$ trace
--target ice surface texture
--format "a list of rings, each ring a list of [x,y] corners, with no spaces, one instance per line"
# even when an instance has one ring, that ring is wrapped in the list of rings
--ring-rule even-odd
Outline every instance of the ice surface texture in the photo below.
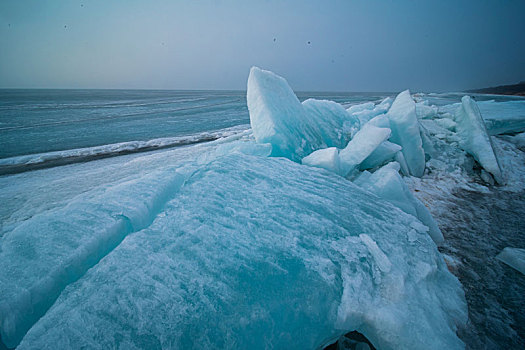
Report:
[[[16,345],[27,331],[47,310],[66,286],[76,280],[121,242],[126,235],[149,225],[168,197],[182,185],[185,177],[181,174],[175,172],[159,181],[160,174],[154,173],[145,178],[124,182],[101,191],[80,196],[71,201],[63,208],[47,211],[25,221],[3,237],[0,253],[0,296],[0,334],[4,342],[10,346]]]
[[[126,237],[119,246],[85,274],[83,278],[66,288],[53,306],[29,331],[18,349],[75,347],[132,348],[314,348],[328,343],[347,331],[357,329],[381,349],[422,349],[463,348],[455,333],[455,324],[465,322],[466,312],[462,291],[457,279],[451,275],[436,247],[417,220],[335,174],[296,164],[285,159],[234,154],[220,157],[200,167],[186,182],[149,227]]]
[[[455,116],[457,133],[460,138],[460,146],[477,160],[484,169],[490,173],[498,183],[503,184],[504,180],[498,160],[494,150],[490,136],[488,135],[487,130],[479,110],[474,100],[468,96],[463,96],[461,105],[457,110]]]

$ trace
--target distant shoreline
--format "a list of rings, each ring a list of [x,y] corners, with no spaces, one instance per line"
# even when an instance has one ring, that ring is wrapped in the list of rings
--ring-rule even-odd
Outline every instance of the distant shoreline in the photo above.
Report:
[[[486,94],[508,95],[513,96],[525,96],[525,81],[519,82],[521,83],[510,85],[504,85],[492,87],[477,89],[467,90],[467,92],[481,93]]]

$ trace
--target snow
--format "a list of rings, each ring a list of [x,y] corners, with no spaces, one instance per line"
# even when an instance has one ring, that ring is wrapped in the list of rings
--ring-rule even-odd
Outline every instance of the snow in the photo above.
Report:
[[[415,103],[410,94],[409,90],[405,90],[397,96],[387,114],[390,121],[390,126],[392,130],[392,135],[390,141],[399,145],[403,148],[402,152],[406,161],[410,174],[419,177],[423,175],[425,167],[425,157],[421,138],[419,125],[416,114],[416,108]]]
[[[468,96],[463,96],[461,105],[457,110],[455,116],[455,120],[457,124],[457,133],[460,139],[459,143],[462,148],[474,157],[487,172],[491,173],[494,178],[498,183],[503,184],[504,180],[500,166],[496,155],[494,151],[491,139],[487,132],[483,119],[477,106],[475,101]]]
[[[520,273],[525,275],[525,249],[506,247],[497,255],[497,259],[498,259],[513,268],[520,272]]]

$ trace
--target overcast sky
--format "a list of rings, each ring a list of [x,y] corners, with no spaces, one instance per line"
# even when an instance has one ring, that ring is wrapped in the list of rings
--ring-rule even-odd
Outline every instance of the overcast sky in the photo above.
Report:
[[[414,91],[448,91],[518,82],[525,79],[525,0],[465,1],[376,1],[370,0],[348,1],[143,1],[127,0],[117,1],[1,0],[0,5],[0,87],[19,88],[128,88],[191,89],[245,89],[249,68],[254,65],[271,70],[285,77],[295,90],[326,91],[397,91],[408,88]]]

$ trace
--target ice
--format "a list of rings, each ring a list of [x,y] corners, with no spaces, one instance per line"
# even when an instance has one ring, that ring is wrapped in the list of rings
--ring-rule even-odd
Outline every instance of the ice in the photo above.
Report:
[[[472,254],[469,249],[478,247],[480,234],[493,235],[483,219],[494,210],[519,219],[520,205],[507,205],[509,191],[519,204],[524,186],[524,134],[499,136],[492,141],[507,184],[503,186],[483,186],[479,180],[492,181],[490,173],[475,166],[475,160],[457,146],[463,136],[451,113],[463,105],[444,105],[442,97],[423,102],[418,94],[414,110],[409,93],[401,94],[388,113],[392,99],[352,106],[347,110],[337,103],[310,99],[301,104],[282,78],[254,68],[248,96],[253,129],[214,142],[141,155],[137,154],[0,177],[0,336],[9,347],[35,348],[320,348],[356,329],[382,349],[464,348],[457,334],[472,345],[472,336],[494,347],[507,345],[494,342],[499,336],[522,340],[513,334],[517,311],[502,306],[520,303],[514,283],[500,301],[493,298],[492,284],[498,284],[505,268],[511,280],[517,273],[495,259],[494,244],[486,254]],[[158,139],[19,157],[0,161],[0,166],[38,164],[70,157],[94,156],[180,144],[178,139]],[[516,133],[523,125],[523,100],[511,103],[488,101],[478,103],[491,133]],[[424,177],[402,176],[411,174],[403,151],[423,148],[427,162]],[[523,267],[524,249],[506,248],[497,258]],[[465,327],[467,309],[461,287],[448,269],[462,277],[471,305],[471,322]],[[352,170],[351,182],[341,176],[340,154]],[[511,244],[515,236],[499,237],[500,247]],[[499,228],[515,233],[512,219]],[[448,235],[445,242],[430,210]],[[394,143],[396,131],[410,146]],[[206,134],[195,134],[187,143],[208,138]],[[436,246],[449,254],[446,266]],[[456,102],[460,96],[453,94],[446,103]],[[451,205],[454,200],[470,210]],[[479,298],[480,283],[485,294]],[[357,342],[346,341],[352,349]]]
[[[363,103],[350,106],[347,110],[348,113],[352,114],[360,112],[367,110],[373,110],[375,106],[376,105],[372,102],[367,102]]]
[[[400,173],[404,175],[405,176],[410,176],[408,166],[404,158],[404,157],[403,153],[399,151],[395,155],[394,160],[399,164],[400,168]]]
[[[463,149],[474,157],[486,171],[490,173],[498,183],[503,184],[504,180],[498,160],[493,148],[491,139],[487,132],[483,119],[477,106],[474,100],[468,96],[463,96],[461,105],[456,112],[455,117],[457,133],[460,139],[460,145]]]
[[[382,128],[390,128],[390,122],[388,118],[385,114],[382,114],[371,119],[367,124]]]
[[[419,122],[416,116],[416,110],[415,103],[410,94],[409,90],[405,90],[397,96],[387,114],[390,121],[390,126],[392,131],[392,135],[390,141],[400,145],[410,173],[411,175],[419,177],[423,175],[425,167],[425,155],[422,146],[422,140],[420,134]]]
[[[0,334],[3,342],[9,346],[16,345],[34,322],[43,315],[66,286],[79,278],[125,238],[130,233],[146,227],[160,210],[165,202],[184,182],[184,175],[176,171],[169,175],[153,172],[149,176],[120,183],[110,188],[79,196],[68,202],[67,206],[44,212],[30,218],[3,236],[0,254],[0,297]]]
[[[436,117],[438,112],[438,107],[429,105],[427,100],[422,102],[416,103],[416,113],[418,118],[423,119],[430,119]]]
[[[312,152],[320,148],[331,147],[343,148],[351,137],[351,130],[359,128],[359,121],[346,112],[344,108],[338,104],[330,101],[308,100],[301,104],[285,79],[271,72],[252,67],[248,80],[247,95],[247,102],[250,115],[250,121],[256,141],[260,143],[270,143],[272,147],[272,156],[282,156],[298,162]]]
[[[369,169],[381,165],[394,157],[401,147],[385,140],[392,134],[389,128],[379,128],[367,123],[356,134],[346,147],[340,151],[334,147],[318,150],[303,158],[302,163],[307,165],[326,169],[343,176],[349,175],[363,163],[362,169]]]
[[[83,148],[19,156],[0,159],[0,175],[25,171],[29,168],[34,169],[44,168],[59,165],[82,162],[107,157],[125,154],[141,152],[192,144],[209,141],[240,133],[249,128],[249,125],[241,125],[210,132],[204,132],[183,136],[153,139],[146,141],[131,141],[113,144]]]
[[[375,117],[386,113],[390,107],[392,103],[392,98],[388,97],[375,106],[374,103],[370,102],[365,103],[352,106],[347,109],[347,112],[354,117],[358,118],[362,125],[366,123]]]
[[[441,127],[453,132],[457,131],[456,130],[456,124],[452,119],[446,118],[436,118],[432,120]]]
[[[344,149],[339,152],[341,171],[341,175],[345,176],[352,172],[357,167],[382,143],[391,135],[391,130],[387,128],[379,128],[369,124],[365,124],[356,134]]]
[[[386,273],[390,272],[392,265],[390,261],[383,251],[378,247],[377,243],[373,240],[366,234],[360,234],[359,237],[368,249],[368,250],[374,259],[379,268],[381,272]]]
[[[519,133],[519,134],[512,136],[509,135],[501,136],[508,140],[512,143],[516,145],[518,149],[524,150],[525,152],[525,133]]]
[[[400,168],[398,163],[392,162],[378,170],[369,176],[366,182],[360,181],[358,184],[363,188],[371,192],[388,201],[405,212],[414,216],[417,217],[417,213],[410,197],[410,194],[398,172]]]
[[[281,158],[254,156],[239,152],[221,155],[217,151],[217,157],[196,162],[179,190],[171,193],[152,223],[128,236],[77,281],[68,285],[51,307],[32,327],[19,345],[18,349],[75,348],[91,347],[106,348],[320,348],[352,330],[361,331],[378,349],[427,349],[464,348],[456,333],[456,327],[466,322],[466,307],[460,283],[448,270],[438,250],[418,220],[356,186],[342,177]],[[70,205],[68,215],[77,217],[78,228],[91,227],[98,217],[85,216],[84,206]],[[148,188],[156,189],[170,172],[164,169],[163,176],[149,179]],[[46,234],[32,244],[36,249],[52,241]],[[103,205],[108,197],[95,195],[90,202]],[[56,235],[63,234],[70,228],[55,225]],[[238,147],[249,151],[251,146]],[[57,222],[64,216],[54,216]]]
[[[315,151],[306,157],[302,159],[302,164],[325,169],[338,174],[342,171],[340,169],[339,150],[334,147],[329,147],[331,148],[322,149]]]
[[[410,214],[418,218],[421,222],[427,226],[429,230],[429,234],[436,243],[443,243],[443,236],[439,228],[426,207],[417,199],[413,195],[399,174],[400,166],[397,162],[392,162],[382,167],[372,174],[358,178],[357,184],[363,188],[388,201],[402,210],[406,213]]]
[[[478,106],[487,126],[488,131],[490,135],[509,134],[517,133],[525,131],[525,101],[522,99],[520,100],[502,102],[488,101],[482,101],[478,103]]]
[[[333,146],[341,148],[345,146],[353,135],[359,130],[360,124],[358,119],[350,116],[342,106],[336,102],[325,100],[308,99],[302,103],[312,125],[317,128],[321,136],[323,143],[329,147]]]
[[[401,146],[395,144],[388,141],[385,141],[379,145],[360,165],[360,170],[372,169],[382,165],[388,162],[394,158],[396,154],[402,149]]]
[[[525,275],[525,249],[506,247],[497,255],[497,259],[498,259],[513,268],[520,272],[520,273]]]
[[[457,187],[441,189],[436,179],[452,178],[460,187],[478,177],[490,180],[485,170],[473,169],[474,160],[458,147],[466,127],[451,119],[450,106],[438,109],[426,101],[415,103],[407,90],[393,101],[369,102],[345,108],[335,102],[309,99],[301,104],[284,79],[254,67],[250,73],[247,98],[253,131],[240,132],[209,144],[187,147],[184,152],[164,151],[145,156],[133,155],[130,161],[94,162],[108,165],[102,172],[97,165],[76,165],[0,179],[0,201],[33,190],[54,192],[21,198],[19,209],[11,204],[1,208],[0,259],[0,281],[0,330],[3,343],[21,348],[320,348],[357,329],[381,349],[433,349],[465,347],[455,332],[466,323],[466,307],[460,283],[449,271],[435,244],[446,249],[440,229],[430,214],[442,193]],[[523,168],[523,158],[516,148],[523,144],[523,135],[507,136],[495,140],[503,168]],[[507,176],[522,189],[523,172],[516,170]],[[88,184],[74,185],[80,175]],[[489,188],[469,183],[467,188]]]
[[[511,134],[525,131],[525,100],[503,101],[505,102],[490,100],[488,101],[481,101],[477,103],[480,112],[486,124],[489,135]],[[440,106],[440,111],[453,114],[461,105],[461,103]]]

